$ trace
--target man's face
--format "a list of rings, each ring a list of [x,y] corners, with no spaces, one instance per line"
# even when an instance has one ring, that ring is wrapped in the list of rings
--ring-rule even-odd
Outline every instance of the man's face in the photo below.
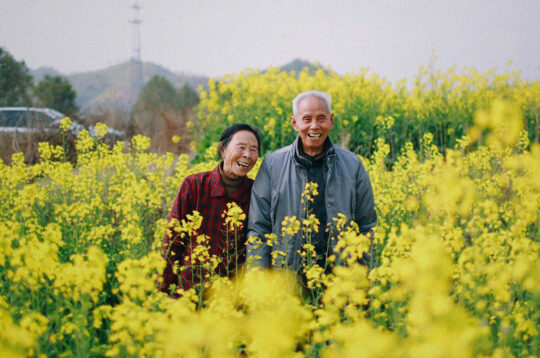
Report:
[[[252,132],[245,130],[240,130],[234,134],[227,146],[222,150],[223,166],[223,171],[226,176],[232,179],[245,176],[254,166],[258,157],[258,143],[256,137]]]
[[[324,144],[329,132],[333,125],[333,115],[329,112],[324,100],[317,97],[310,96],[304,98],[299,102],[297,115],[291,118],[291,123],[293,127],[299,134],[302,141],[304,152],[310,156],[314,156],[322,152]]]

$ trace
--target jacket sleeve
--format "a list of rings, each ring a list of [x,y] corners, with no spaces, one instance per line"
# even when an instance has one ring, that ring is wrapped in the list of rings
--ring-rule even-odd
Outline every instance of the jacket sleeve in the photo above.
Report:
[[[266,161],[263,161],[255,180],[252,189],[248,219],[247,246],[247,260],[248,266],[270,267],[270,247],[266,244],[266,240],[264,236],[272,231],[271,214],[271,184]]]
[[[360,260],[360,263],[368,267],[368,269],[373,269],[376,265],[376,260],[377,256],[375,252],[374,237],[373,227],[377,225],[377,216],[374,205],[374,196],[370,180],[367,172],[362,164],[361,164],[357,174],[356,193],[356,216],[355,220],[362,234],[368,234],[371,242],[368,252],[363,254],[363,256]]]
[[[373,192],[369,176],[362,163],[361,162],[356,179],[356,197],[355,220],[358,225],[361,232],[365,234],[369,232],[377,223],[377,215],[375,209]]]

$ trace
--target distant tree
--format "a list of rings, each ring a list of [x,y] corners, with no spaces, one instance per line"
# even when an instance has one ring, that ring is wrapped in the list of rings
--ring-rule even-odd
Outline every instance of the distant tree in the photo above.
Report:
[[[9,52],[0,47],[0,106],[25,106],[31,104],[31,100],[32,78],[24,61],[16,61]]]
[[[185,151],[187,147],[186,136],[186,117],[183,113],[183,109],[178,96],[178,93],[170,81],[160,76],[153,76],[142,89],[133,108],[132,114],[134,129],[134,133],[139,133],[148,136],[152,138],[152,144],[151,149],[160,152],[168,151],[179,152]],[[172,140],[173,136],[177,136],[182,137],[182,141],[177,143]]]
[[[186,82],[178,91],[177,95],[178,99],[178,105],[180,109],[184,110],[193,108],[199,101],[199,97],[197,92]]]
[[[68,115],[73,115],[79,110],[75,102],[76,98],[76,92],[72,87],[71,83],[65,78],[61,76],[52,76],[46,75],[44,79],[40,81],[34,90],[34,94],[40,106],[52,108]]]
[[[164,114],[163,113],[181,109],[177,100],[176,91],[172,83],[163,77],[154,75],[142,89],[139,94],[133,109],[134,113],[148,112]]]

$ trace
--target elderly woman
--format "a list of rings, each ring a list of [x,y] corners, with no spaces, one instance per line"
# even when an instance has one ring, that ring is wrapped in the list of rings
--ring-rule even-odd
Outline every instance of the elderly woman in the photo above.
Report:
[[[212,171],[191,175],[185,178],[175,199],[169,218],[170,225],[175,218],[179,223],[195,211],[199,212],[203,219],[200,227],[195,235],[184,235],[174,230],[169,230],[164,239],[163,251],[166,264],[160,289],[169,294],[174,294],[171,285],[186,290],[201,282],[201,275],[209,272],[201,269],[201,252],[195,248],[203,243],[196,241],[200,234],[209,238],[205,245],[209,249],[208,253],[222,259],[216,270],[221,276],[232,275],[237,267],[245,262],[245,228],[238,233],[230,233],[226,225],[223,213],[227,211],[227,204],[235,202],[247,215],[253,181],[246,176],[254,166],[258,158],[261,139],[257,130],[246,124],[236,124],[222,131],[218,147],[218,154],[222,160]]]

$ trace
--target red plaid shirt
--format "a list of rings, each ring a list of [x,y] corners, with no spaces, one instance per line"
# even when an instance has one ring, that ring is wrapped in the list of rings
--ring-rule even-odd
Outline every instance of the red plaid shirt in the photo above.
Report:
[[[218,165],[214,170],[188,176],[184,180],[174,202],[169,218],[169,223],[174,219],[187,221],[186,215],[198,211],[203,218],[202,224],[196,234],[191,237],[182,237],[170,228],[171,237],[166,233],[163,248],[163,256],[167,263],[163,275],[163,282],[160,290],[170,294],[170,285],[174,284],[186,290],[200,282],[199,272],[191,266],[175,274],[173,268],[175,263],[179,266],[185,265],[187,257],[188,266],[191,254],[197,245],[196,240],[197,236],[203,234],[209,236],[209,253],[218,256],[223,260],[216,270],[222,276],[234,273],[236,264],[240,265],[245,262],[245,239],[247,220],[239,233],[229,233],[227,238],[227,231],[222,215],[227,209],[227,203],[236,202],[247,216],[249,208],[249,202],[253,181],[245,176],[237,191],[229,197],[220,175]],[[236,251],[239,257],[233,256]]]

